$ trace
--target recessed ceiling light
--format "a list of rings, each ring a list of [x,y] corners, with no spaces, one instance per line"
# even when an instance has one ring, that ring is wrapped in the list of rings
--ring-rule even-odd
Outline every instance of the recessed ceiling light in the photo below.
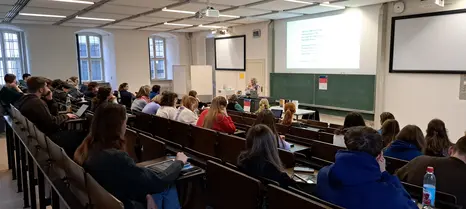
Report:
[[[26,13],[19,13],[19,15],[24,16],[28,16],[41,17],[45,17],[60,18],[66,18],[66,16],[60,15],[56,15],[42,14]]]
[[[116,20],[114,19],[101,18],[85,17],[78,16],[74,17],[77,19],[90,20],[103,21],[107,21],[112,22]]]
[[[61,2],[72,3],[86,4],[90,4],[91,5],[95,3],[91,1],[74,0],[48,0],[51,1]]]
[[[166,7],[162,9],[162,11],[169,12],[177,13],[192,14],[196,14],[196,12],[182,10],[178,10],[168,9]]]
[[[165,22],[164,25],[179,26],[181,26],[190,27],[194,25],[187,24],[173,23],[171,23]]]
[[[284,0],[284,1],[296,3],[306,4],[311,5],[316,3],[311,2],[296,0]]]
[[[240,18],[240,16],[232,15],[224,15],[222,14],[218,16],[223,17],[236,18]]]
[[[322,3],[318,5],[323,6],[330,7],[334,8],[343,9],[347,8],[345,6],[330,4],[330,2],[322,2]]]

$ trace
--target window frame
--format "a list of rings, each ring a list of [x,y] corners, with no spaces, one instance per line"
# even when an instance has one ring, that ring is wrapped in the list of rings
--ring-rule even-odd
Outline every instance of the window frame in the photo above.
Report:
[[[19,60],[20,64],[21,72],[17,72],[13,73],[17,76],[17,80],[22,79],[22,75],[28,72],[27,59],[25,45],[24,33],[20,31],[2,28],[0,28],[0,50],[1,55],[0,60],[2,65],[1,67],[0,84],[4,85],[4,75],[8,73],[7,62],[8,61],[15,60]],[[18,41],[17,40],[18,46],[18,58],[8,58],[6,55],[6,50],[4,37],[4,33],[13,33],[17,35]]]
[[[150,36],[148,39],[149,61],[149,67],[150,77],[151,81],[162,80],[169,80],[168,77],[167,60],[167,56],[166,39],[162,37],[154,35],[155,36]],[[155,61],[158,61],[156,60],[160,60],[164,61],[164,78],[158,78],[157,73],[156,65]],[[163,51],[164,55],[163,58],[157,58],[156,45],[156,40],[162,40],[163,42]],[[155,75],[153,79],[152,75],[151,68],[152,61],[154,61],[154,71]],[[154,57],[151,57],[150,53],[151,51],[151,46],[149,42],[151,41],[152,39],[152,49],[154,53]]]
[[[97,33],[92,33],[86,32],[84,33],[77,33],[76,35],[77,55],[78,71],[79,79],[80,83],[87,82],[93,82],[104,83],[105,81],[105,65],[104,60],[103,41],[103,36]],[[92,58],[91,55],[90,36],[94,36],[99,38],[100,48],[100,58]],[[101,64],[101,71],[102,79],[100,80],[93,80],[92,75],[92,66],[91,62],[95,60],[100,60]],[[87,56],[86,58],[82,58],[80,54],[80,50],[79,39],[80,36],[85,36],[86,38],[86,44]],[[83,80],[82,78],[81,65],[81,61],[84,60],[88,62],[88,66],[89,74],[88,72],[89,80]]]

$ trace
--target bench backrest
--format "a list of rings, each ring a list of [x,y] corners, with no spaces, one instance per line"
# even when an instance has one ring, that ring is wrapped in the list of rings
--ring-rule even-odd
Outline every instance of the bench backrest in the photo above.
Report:
[[[307,198],[274,185],[268,185],[267,189],[267,195],[268,209],[274,209],[295,208],[318,209],[332,209],[330,207]]]
[[[221,159],[222,161],[227,162],[232,164],[236,164],[237,162],[238,157],[241,152],[246,149],[246,140],[243,138],[238,137],[233,135],[228,135],[223,133],[219,133],[217,140],[217,157]]]
[[[142,144],[141,157],[141,162],[142,162],[155,159],[162,157],[166,155],[166,150],[165,143],[153,137],[143,134],[139,134],[139,139],[141,146]]]

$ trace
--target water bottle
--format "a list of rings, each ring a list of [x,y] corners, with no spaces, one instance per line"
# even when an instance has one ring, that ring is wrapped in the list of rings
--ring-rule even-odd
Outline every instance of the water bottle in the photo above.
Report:
[[[436,183],[436,178],[434,174],[434,168],[432,167],[427,167],[427,172],[424,177],[423,185],[423,189],[422,208],[425,209],[433,209],[435,206]]]
[[[69,95],[66,100],[66,112],[71,113],[72,112],[71,101]]]

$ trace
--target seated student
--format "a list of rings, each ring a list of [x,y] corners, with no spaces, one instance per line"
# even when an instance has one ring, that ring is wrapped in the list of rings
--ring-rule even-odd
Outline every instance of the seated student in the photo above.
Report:
[[[152,88],[151,93],[150,91],[149,97],[151,100],[156,96],[160,94],[160,89],[162,88],[158,85],[153,85]]]
[[[207,105],[207,104],[203,102],[202,103],[198,97],[197,98],[198,94],[195,90],[191,90],[190,92],[189,90],[188,96],[191,96],[197,99],[199,103],[198,108],[203,109],[208,106]]]
[[[154,115],[155,115],[160,107],[161,99],[162,99],[162,95],[159,94],[152,99],[150,103],[149,103],[143,108],[142,112],[147,114]]]
[[[381,130],[382,140],[383,138],[384,147],[387,147],[393,141],[396,139],[396,135],[400,132],[400,128],[398,122],[394,119],[387,119],[383,124],[380,130]]]
[[[333,139],[333,144],[342,147],[346,147],[344,137],[347,129],[352,127],[361,126],[366,126],[364,119],[361,114],[360,114],[356,112],[351,112],[346,115],[344,122],[343,128],[336,130]]]
[[[89,83],[88,83],[86,91],[84,92],[84,96],[90,98],[94,98],[97,94],[98,89],[99,85],[97,82],[91,82]]]
[[[258,114],[265,110],[269,110],[270,107],[268,99],[261,99],[259,103],[259,107],[257,111],[254,113]]]
[[[203,111],[200,116],[197,122],[197,126],[198,126],[218,131],[226,133],[232,134],[237,130],[230,116],[228,116],[226,108],[227,104],[227,100],[222,96],[218,96],[213,99],[210,108]]]
[[[120,104],[124,105],[127,107],[131,107],[131,105],[135,96],[134,94],[128,91],[129,87],[128,83],[123,83],[119,86],[118,90],[120,97]]]
[[[324,167],[319,171],[315,191],[316,196],[324,200],[348,209],[408,209],[417,209],[417,207],[403,187],[398,178],[389,174],[386,170],[386,166],[384,157],[382,153],[383,145],[382,138],[378,132],[370,127],[360,126],[347,129],[344,137],[347,149],[338,151],[335,157],[336,159],[334,164]]]
[[[96,97],[92,99],[91,107],[91,111],[95,112],[98,107],[104,104],[111,103],[115,103],[116,105],[116,98],[112,95],[110,87],[100,87],[98,90],[97,96]]]
[[[151,194],[156,194],[154,199],[160,209],[179,209],[180,207],[174,182],[178,177],[183,166],[187,161],[187,157],[182,153],[178,153],[173,164],[164,171],[158,174],[144,167],[137,166],[133,160],[124,149],[127,117],[125,108],[121,105],[113,104],[104,104],[97,109],[91,127],[89,134],[74,154],[74,160],[84,168],[88,173],[92,175],[99,184],[118,199],[123,202],[125,208],[145,208],[146,202],[146,195]],[[135,207],[137,205],[141,207]]]
[[[23,80],[20,80],[19,83],[19,88],[22,89],[23,92],[26,92],[27,88],[27,83],[26,83],[29,77],[30,79],[31,75],[31,74],[26,73],[22,75]]]
[[[0,99],[2,103],[6,105],[6,109],[7,107],[8,109],[10,104],[14,104],[22,95],[23,94],[16,84],[16,76],[13,74],[6,74],[4,77],[5,84],[2,88],[1,86],[0,95]]]
[[[141,86],[139,90],[136,95],[136,99],[133,102],[131,106],[131,110],[142,111],[145,106],[150,102],[149,97],[150,87],[146,85],[147,86]]]
[[[425,138],[426,144],[425,154],[430,156],[441,157],[447,157],[448,155],[448,149],[453,145],[449,140],[445,124],[442,120],[436,119],[432,119],[428,124],[427,130],[426,133],[427,133]]]
[[[290,102],[291,103],[286,103],[284,108],[284,112],[285,114],[283,120],[281,122],[282,125],[291,126],[293,123],[293,117],[296,112],[296,106],[295,104]]]
[[[4,77],[5,84],[4,87],[6,87],[10,89],[19,93],[23,93],[21,89],[19,87],[16,80],[16,75],[12,74],[6,74]]]
[[[160,108],[157,111],[156,116],[163,117],[161,118],[166,118],[174,121],[178,113],[178,111],[175,106],[178,99],[178,95],[176,93],[170,92],[163,92],[160,104]]]
[[[396,140],[389,145],[384,152],[384,155],[395,158],[404,160],[409,161],[423,154],[423,150],[425,149],[425,141],[424,136],[421,130],[418,126],[412,125],[407,125],[402,129],[396,137]]]
[[[83,136],[79,133],[61,130],[60,126],[66,121],[78,117],[73,114],[66,114],[55,116],[51,115],[47,105],[40,97],[51,97],[51,92],[46,83],[46,79],[41,77],[30,77],[27,83],[30,94],[26,94],[17,101],[15,105],[22,114],[24,116],[37,126],[36,127],[46,135],[50,137],[50,139],[56,143],[64,149],[68,155],[72,156],[76,149],[83,140]]]
[[[244,109],[240,106],[242,105],[238,104],[238,99],[236,95],[234,94],[230,96],[228,102],[227,106],[227,110],[240,112],[244,112]]]
[[[254,124],[255,125],[262,124],[268,126],[272,131],[276,137],[276,139],[277,147],[282,149],[289,150],[291,149],[291,144],[287,142],[284,140],[285,136],[279,135],[276,129],[275,122],[275,118],[273,113],[269,110],[263,110],[262,112],[258,113],[256,120]]]
[[[79,89],[79,78],[77,76],[73,76],[69,78],[66,80],[66,84],[67,83],[77,89]]]
[[[434,168],[434,173],[436,177],[436,187],[437,191],[445,192],[456,196],[458,203],[462,208],[466,208],[466,194],[465,190],[466,186],[466,182],[464,178],[466,175],[466,136],[463,136],[457,141],[456,145],[452,145],[448,150],[450,157],[442,157],[420,156],[412,160],[407,164],[398,170],[396,174],[400,179],[401,181],[420,186],[423,187],[423,178],[426,172],[427,167],[429,166]]]
[[[195,111],[198,107],[198,100],[195,98],[191,96],[184,96],[182,100],[182,105],[178,110],[177,116],[175,118],[177,121],[189,124],[196,125],[198,118],[197,113],[196,115]]]
[[[381,112],[380,119],[380,124],[383,125],[386,120],[391,119],[395,119],[394,115],[392,113],[388,112],[383,112],[382,114]],[[381,134],[382,133],[382,129],[381,128],[378,132]]]
[[[241,153],[238,159],[238,167],[241,172],[256,178],[264,178],[278,182],[281,187],[287,188],[290,186],[294,185],[294,181],[284,172],[284,169],[278,154],[277,146],[275,142],[277,137],[266,125],[259,124],[252,127],[249,130],[246,137],[246,144],[247,150]]]
[[[55,79],[57,80],[52,81],[51,85],[53,89],[52,91],[53,93],[53,99],[57,102],[66,102],[67,98],[70,98],[71,102],[75,102],[81,100],[79,99],[74,97],[69,94],[69,93],[73,87],[65,82],[59,79]]]

